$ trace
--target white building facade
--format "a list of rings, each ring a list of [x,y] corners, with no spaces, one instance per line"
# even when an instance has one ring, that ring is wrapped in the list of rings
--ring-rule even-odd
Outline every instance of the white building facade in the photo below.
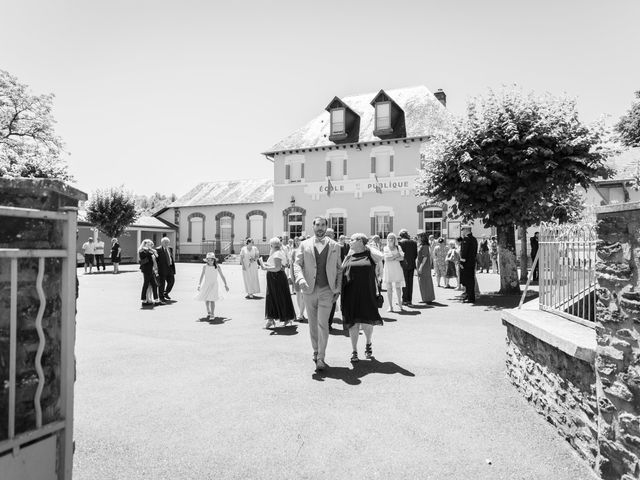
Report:
[[[421,148],[440,129],[449,127],[450,117],[445,107],[446,97],[442,91],[432,94],[425,86],[341,98],[335,97],[320,115],[263,154],[274,164],[274,235],[289,237],[312,233],[312,221],[315,216],[326,216],[337,235],[359,232],[384,238],[390,233],[406,227],[411,233],[426,232],[437,237],[455,238],[459,236],[461,222],[447,219],[447,205],[425,203],[423,198],[415,196],[415,183],[421,163]],[[479,224],[478,233],[488,232]]]

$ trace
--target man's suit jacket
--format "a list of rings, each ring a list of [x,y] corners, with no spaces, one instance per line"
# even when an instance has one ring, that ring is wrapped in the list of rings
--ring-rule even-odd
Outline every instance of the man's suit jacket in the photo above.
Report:
[[[168,254],[163,247],[157,247],[158,259],[157,258],[158,268],[158,276],[165,276],[174,275],[176,271],[175,267],[175,263],[173,255],[173,251],[172,247],[168,247],[169,251]],[[169,254],[172,262],[169,262]]]
[[[469,234],[463,238],[460,253],[460,258],[466,260],[461,264],[464,270],[474,272],[476,264],[476,259],[478,248],[478,244],[476,238],[471,234]]]
[[[417,250],[417,244],[414,240],[403,238],[398,242],[404,254],[404,259],[401,263],[404,270],[413,270],[416,268]]]
[[[295,280],[298,285],[305,280],[308,285],[308,290],[303,290],[304,294],[312,292],[315,286],[316,275],[315,242],[315,237],[311,237],[300,244],[294,264],[294,270]],[[327,239],[327,245],[324,247],[328,249],[327,255],[326,272],[329,286],[333,293],[339,293],[341,289],[342,279],[342,273],[341,248],[339,244],[331,239]]]
[[[539,240],[534,237],[530,237],[531,252],[531,256],[532,260],[534,259],[538,252],[539,246]]]

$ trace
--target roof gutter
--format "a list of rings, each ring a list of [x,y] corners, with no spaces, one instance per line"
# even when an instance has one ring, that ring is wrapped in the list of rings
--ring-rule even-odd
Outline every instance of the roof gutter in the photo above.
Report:
[[[328,149],[327,150],[352,148],[360,146],[366,146],[371,143],[371,146],[389,144],[393,143],[397,144],[401,142],[406,144],[417,140],[422,141],[428,140],[431,136],[429,135],[420,135],[422,136],[411,137],[407,137],[399,139],[379,140],[369,140],[360,142],[330,145],[323,145],[308,147],[294,148],[268,152],[263,152],[262,155],[265,155],[269,160],[273,162],[273,156],[278,154],[293,153],[303,153],[306,151],[316,151]]]

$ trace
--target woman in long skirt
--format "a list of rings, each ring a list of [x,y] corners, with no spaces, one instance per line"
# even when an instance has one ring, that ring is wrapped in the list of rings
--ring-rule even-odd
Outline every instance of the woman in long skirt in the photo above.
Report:
[[[260,260],[260,256],[258,248],[254,246],[252,238],[247,238],[245,245],[241,250],[240,255],[240,260],[242,267],[242,271],[245,289],[247,294],[246,298],[254,299],[256,294],[260,292],[259,278],[258,273]]]
[[[275,319],[280,320],[286,326],[290,324],[295,317],[295,312],[291,298],[288,281],[284,268],[287,263],[287,259],[285,254],[281,249],[281,240],[277,237],[270,239],[271,253],[266,263],[261,267],[267,271],[267,286],[265,304],[265,315],[266,323],[265,328],[270,328],[275,327]]]
[[[431,271],[432,270],[431,259],[432,258],[431,253],[428,236],[425,232],[418,235],[420,243],[417,260],[418,267],[417,271],[422,302],[429,304],[435,300],[435,295]]]

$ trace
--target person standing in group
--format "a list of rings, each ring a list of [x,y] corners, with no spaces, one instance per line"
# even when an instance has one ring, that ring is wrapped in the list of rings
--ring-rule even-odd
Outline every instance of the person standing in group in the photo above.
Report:
[[[102,265],[102,270],[105,271],[106,269],[104,259],[104,251],[105,245],[103,241],[98,237],[94,245],[94,254],[96,266],[96,271],[100,271],[100,265]]]
[[[412,301],[413,286],[414,280],[414,275],[416,267],[417,253],[417,243],[410,236],[406,229],[401,229],[398,235],[400,239],[398,243],[404,254],[404,258],[401,264],[403,270],[405,285],[402,289],[402,305],[411,305]]]
[[[247,238],[240,252],[240,261],[242,268],[243,279],[245,290],[247,294],[245,298],[254,299],[256,294],[260,292],[259,275],[258,276],[259,266],[261,262],[259,250],[254,244],[252,238]]]
[[[450,285],[450,281],[453,277],[457,279],[457,287],[460,286],[458,273],[459,267],[460,254],[456,247],[456,242],[452,240],[449,243],[449,249],[446,258],[446,267],[445,284],[445,288],[455,288]]]
[[[437,244],[433,252],[436,281],[437,286],[440,287],[440,279],[442,278],[445,283],[446,281],[446,265],[447,249],[443,236],[437,239]]]
[[[477,261],[479,271],[482,273],[485,271],[488,273],[491,265],[489,250],[489,245],[486,236],[483,236],[479,243]]]
[[[347,243],[345,235],[340,235],[339,239],[339,243],[341,248],[341,260],[344,261],[350,250],[350,247],[349,243]]]
[[[295,272],[293,266],[302,241],[303,241],[302,237],[294,237],[294,245],[293,249],[291,253],[290,264],[291,265],[290,272],[291,282],[293,285],[294,293],[296,297],[296,301],[298,309],[297,321],[302,322],[306,321],[305,312],[305,306],[303,294],[299,286],[296,282],[295,276]]]
[[[498,244],[496,236],[492,236],[489,246],[490,250],[490,257],[492,265],[492,273],[499,273],[498,258]]]
[[[89,268],[88,273],[91,274],[94,263],[95,245],[92,237],[88,237],[88,240],[82,246],[84,257],[84,273],[87,274],[87,267]]]
[[[539,246],[539,232],[535,232],[533,237],[530,238],[532,266],[535,259],[538,254]],[[533,276],[532,280],[537,282],[539,279],[539,260],[535,267],[533,272]]]
[[[401,289],[405,286],[404,273],[400,262],[404,259],[404,254],[402,248],[398,246],[397,236],[393,233],[389,233],[387,237],[387,244],[384,248],[383,252],[384,256],[383,283],[387,291],[387,295],[389,304],[387,311],[393,313],[393,290],[395,289],[397,303],[399,307],[399,311],[404,311],[402,304]]]
[[[456,265],[456,272],[458,285],[456,289],[461,291],[464,290],[463,286],[461,282],[461,271],[460,254],[462,243],[462,237],[457,237],[455,243],[456,241],[456,248],[458,252],[458,262]]]
[[[113,268],[113,274],[119,274],[119,264],[121,261],[121,255],[122,251],[119,243],[117,238],[112,238],[112,244],[110,256],[111,261]]]
[[[372,345],[373,325],[382,325],[383,321],[379,314],[377,303],[376,266],[383,259],[381,254],[378,250],[368,248],[366,234],[357,233],[350,236],[350,250],[342,264],[342,272],[341,307],[344,328],[349,331],[352,348],[351,364],[359,361],[357,347],[360,329],[364,332],[366,340],[365,355],[367,359],[373,358]]]
[[[375,234],[370,239],[368,243],[369,248],[375,249],[381,253],[383,252],[383,247],[382,242],[379,235]],[[384,256],[381,262],[376,263],[376,277],[379,291],[382,287],[382,281],[384,266]]]
[[[155,305],[162,305],[166,303],[158,300],[158,288],[154,270],[156,263],[157,253],[154,248],[154,244],[152,240],[144,239],[140,245],[138,251],[138,258],[140,266],[140,269],[143,275],[143,284],[141,294],[141,300],[144,307],[155,303]],[[147,290],[150,286],[153,302],[148,299],[147,294]]]
[[[430,305],[435,299],[435,295],[432,277],[431,274],[432,267],[431,262],[431,253],[427,234],[423,232],[418,235],[419,243],[417,259],[417,266],[418,280],[422,302]]]
[[[218,277],[222,279],[226,292],[230,291],[229,290],[228,284],[213,252],[208,252],[205,257],[206,265],[203,266],[197,288],[198,292],[194,300],[204,301],[206,306],[208,319],[215,320],[215,302],[221,300],[223,296],[219,295]]]
[[[158,284],[159,296],[161,301],[171,300],[169,293],[171,292],[175,282],[175,276],[176,270],[173,250],[170,246],[170,239],[164,236],[161,240],[161,244],[157,251],[158,255],[157,259],[158,267]]]
[[[462,244],[460,254],[460,266],[461,270],[460,275],[462,284],[465,288],[464,303],[475,303],[475,290],[476,282],[475,278],[476,260],[476,253],[478,250],[478,244],[476,239],[472,234],[470,225],[464,225],[461,227],[462,239]]]
[[[329,331],[333,330],[332,329],[333,322],[337,303],[338,298],[336,297],[334,300],[328,321]],[[335,233],[334,229],[330,227],[326,229],[326,237],[327,237],[332,240],[335,241]],[[343,259],[342,253],[341,254],[341,263]],[[342,248],[341,244],[339,248]]]
[[[288,326],[296,316],[289,289],[288,279],[285,271],[285,267],[288,262],[280,240],[277,236],[269,241],[271,249],[270,255],[266,263],[263,263],[262,268],[267,271],[266,278],[266,284],[265,315],[266,323],[265,328],[271,328],[276,326],[275,321],[276,319],[284,323],[284,326]]]
[[[303,293],[309,322],[309,328],[314,360],[317,372],[326,369],[325,356],[329,333],[329,316],[334,302],[337,298],[341,290],[342,274],[342,264],[340,260],[340,246],[334,241],[326,237],[327,219],[323,217],[316,217],[313,221],[314,237],[302,242],[294,264],[295,278]]]

